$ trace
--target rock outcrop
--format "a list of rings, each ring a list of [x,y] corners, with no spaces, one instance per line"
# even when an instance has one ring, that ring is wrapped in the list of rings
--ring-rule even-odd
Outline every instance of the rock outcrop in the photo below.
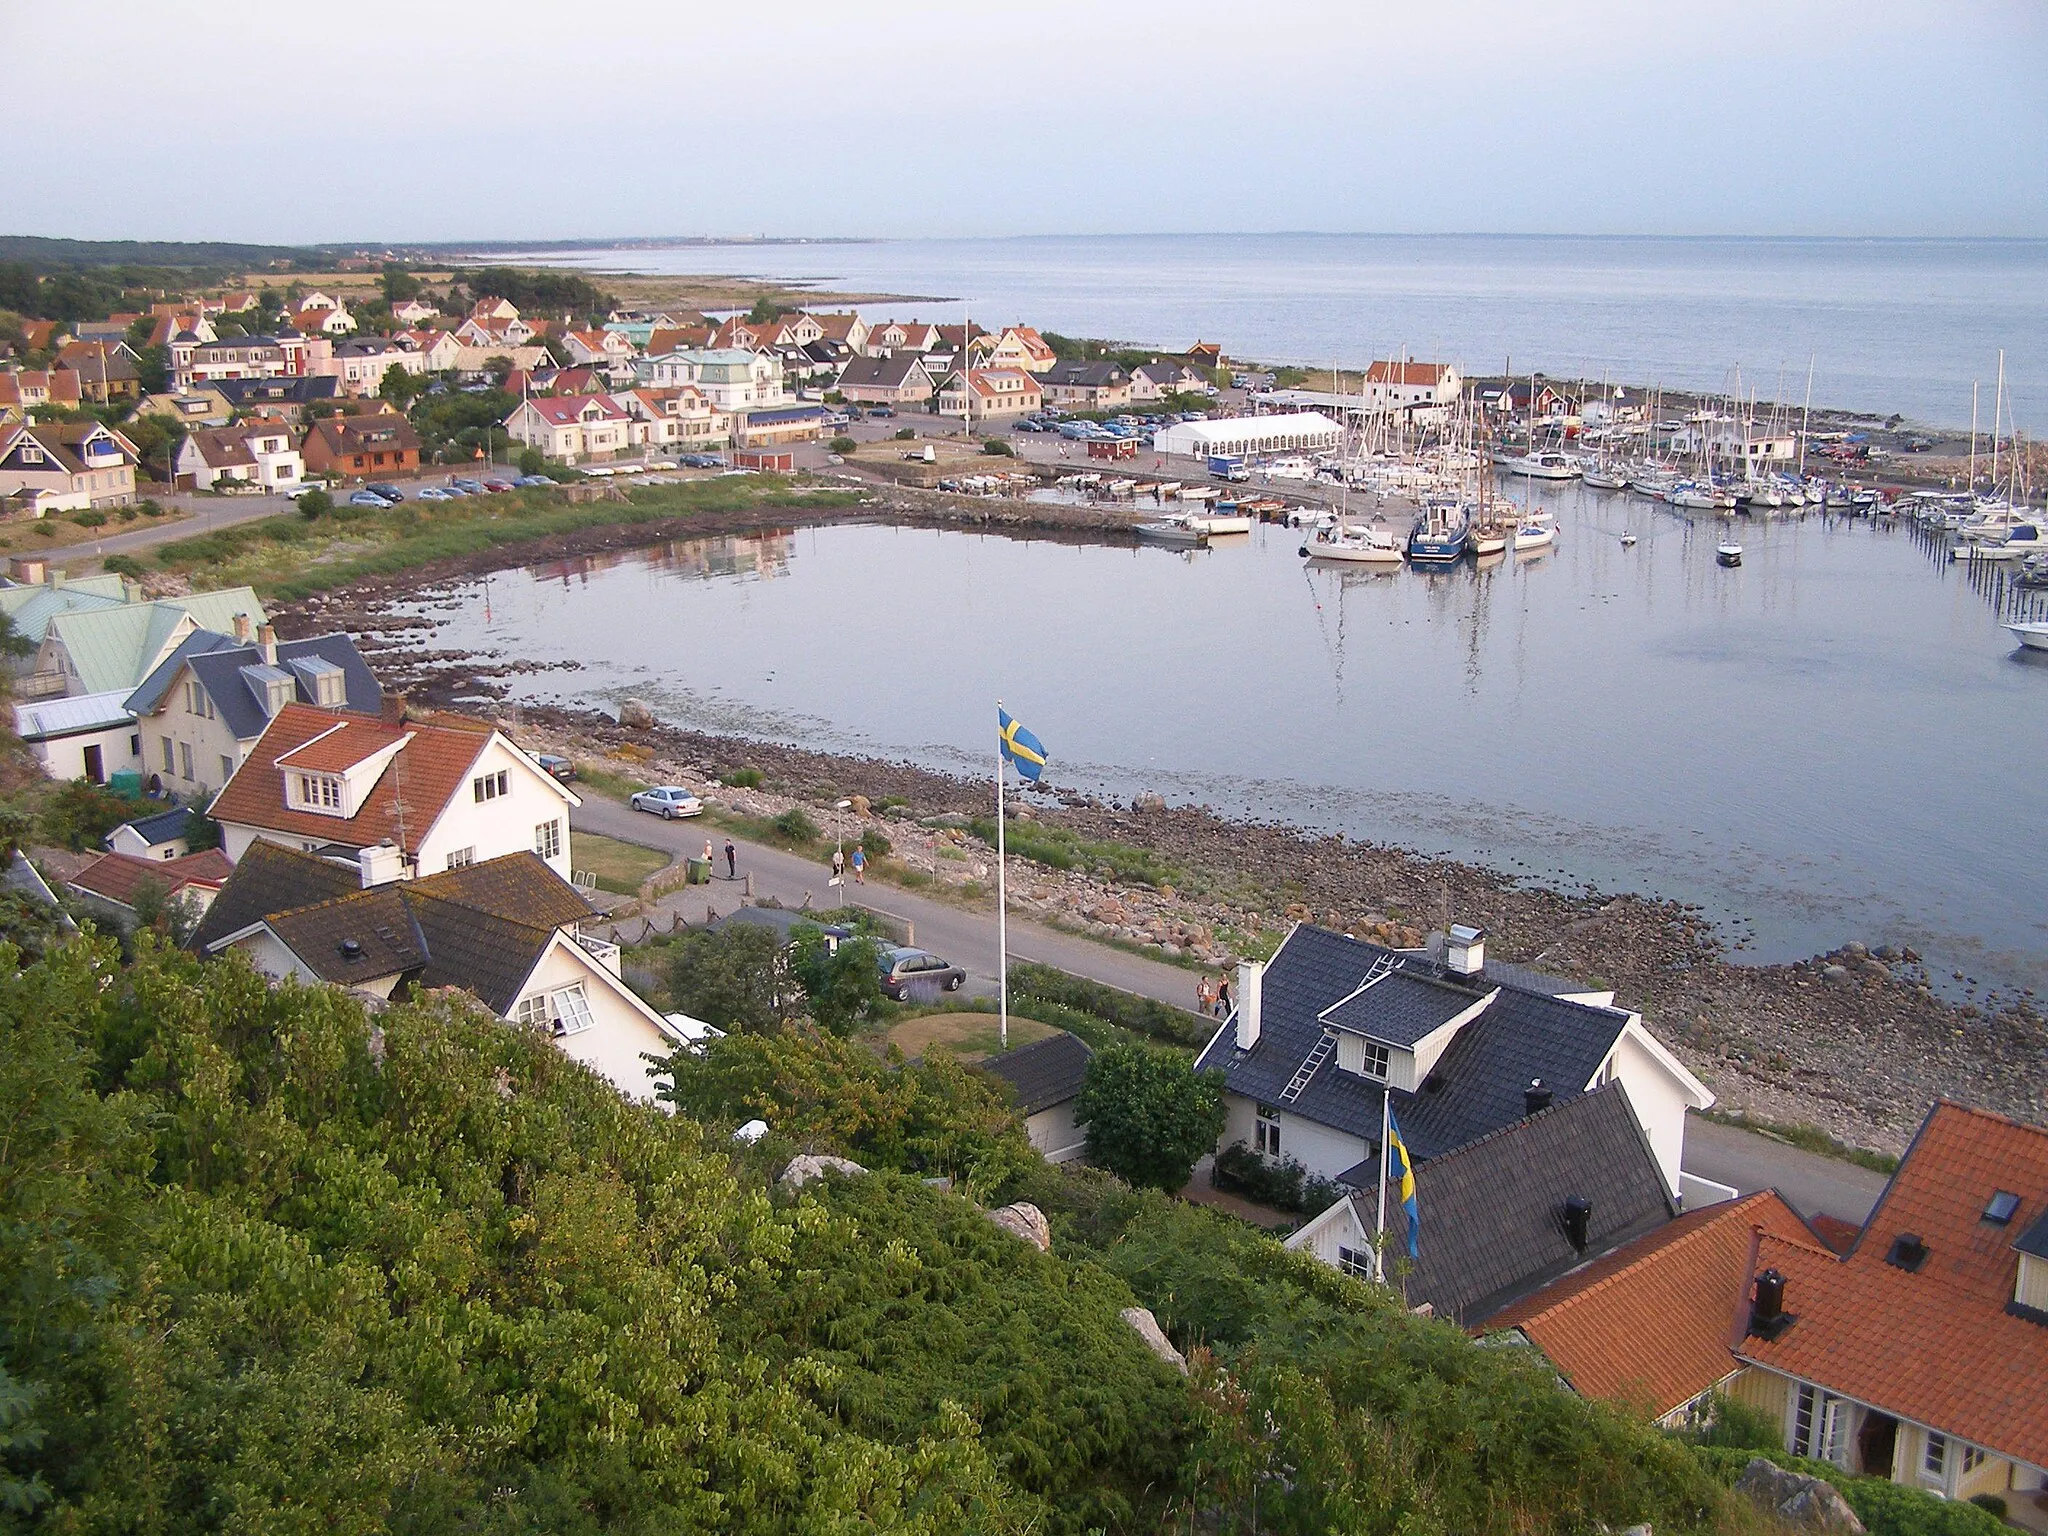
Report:
[[[861,1165],[848,1159],[831,1155],[802,1154],[792,1159],[777,1181],[790,1188],[797,1188],[830,1172],[848,1176],[863,1175],[868,1171]]]
[[[1823,1479],[1791,1472],[1760,1456],[1751,1460],[1735,1484],[1735,1490],[1749,1498],[1756,1506],[1796,1529],[1839,1536],[1861,1536],[1866,1529],[1837,1489]]]
[[[1186,1358],[1167,1339],[1150,1310],[1139,1306],[1131,1306],[1122,1309],[1119,1315],[1122,1321],[1133,1330],[1150,1351],[1161,1360],[1171,1365],[1183,1375],[1189,1374]]]
[[[1032,1203],[1020,1202],[987,1212],[989,1219],[1004,1230],[1044,1252],[1049,1252],[1051,1243],[1049,1225],[1041,1210]]]

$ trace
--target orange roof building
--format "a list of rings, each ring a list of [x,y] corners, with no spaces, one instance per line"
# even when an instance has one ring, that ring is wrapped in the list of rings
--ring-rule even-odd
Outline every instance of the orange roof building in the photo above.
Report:
[[[1811,1244],[1815,1237],[1796,1211],[1773,1190],[1690,1212],[1553,1283],[1488,1320],[1483,1332],[1514,1331],[1544,1354],[1574,1392],[1627,1405],[1662,1423],[1678,1426],[1697,1416],[1705,1398],[1744,1368],[1729,1348],[1729,1328],[1747,1273],[1756,1231]]]
[[[1992,1492],[2024,1506],[2035,1529],[2048,1525],[2048,1130],[1942,1101],[1934,1106],[1852,1249],[1839,1257],[1814,1240],[1757,1230],[1731,1327],[1730,1348],[1748,1366],[1736,1395],[1780,1418],[1791,1450],[1959,1499]]]

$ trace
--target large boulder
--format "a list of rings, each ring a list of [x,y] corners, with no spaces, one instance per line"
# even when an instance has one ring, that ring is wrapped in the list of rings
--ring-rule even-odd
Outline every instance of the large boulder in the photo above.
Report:
[[[830,1172],[851,1177],[865,1174],[867,1170],[861,1165],[848,1159],[831,1155],[803,1154],[793,1158],[777,1181],[786,1187],[797,1188]]]
[[[1041,1210],[1032,1203],[1020,1202],[987,1212],[989,1219],[999,1227],[1044,1252],[1049,1252],[1051,1243],[1049,1225]]]
[[[656,722],[652,706],[640,698],[626,698],[620,702],[618,713],[620,726],[630,729],[643,730],[651,729]]]
[[[1840,1536],[1861,1536],[1866,1529],[1837,1489],[1823,1479],[1803,1475],[1781,1467],[1761,1456],[1750,1460],[1734,1487],[1762,1510],[1797,1529]]]
[[[1150,1310],[1139,1306],[1132,1306],[1122,1309],[1119,1315],[1122,1321],[1133,1330],[1150,1351],[1161,1360],[1171,1365],[1183,1375],[1188,1375],[1188,1367],[1185,1357],[1167,1339]]]

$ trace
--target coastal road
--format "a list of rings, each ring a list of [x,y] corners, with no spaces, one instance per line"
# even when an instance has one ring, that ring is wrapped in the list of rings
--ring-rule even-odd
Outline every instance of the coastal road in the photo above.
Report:
[[[719,851],[712,885],[690,887],[664,900],[664,907],[685,911],[686,920],[702,922],[705,905],[725,914],[739,906],[744,877],[752,875],[756,899],[772,896],[787,907],[829,908],[840,904],[840,894],[829,889],[827,863],[736,839],[740,881],[727,881],[722,850],[726,834],[715,826],[695,821],[667,822],[593,794],[586,794],[584,804],[571,815],[572,827],[677,854],[701,854],[708,837]],[[1186,1008],[1194,999],[1198,973],[1121,951],[1012,916],[1008,927],[1012,958],[1037,961],[1131,992]],[[917,944],[967,968],[971,992],[993,996],[998,970],[997,928],[992,913],[970,911],[887,884],[854,885],[849,875],[844,898],[912,921]]]
[[[1856,1223],[1863,1222],[1887,1183],[1886,1175],[1840,1160],[1809,1152],[1748,1131],[1689,1115],[1685,1141],[1685,1171],[1735,1188],[1743,1195],[1774,1187],[1805,1215],[1824,1213]]]
[[[685,911],[687,921],[703,922],[706,906],[726,914],[740,906],[744,879],[751,874],[756,898],[771,896],[788,907],[840,905],[824,862],[736,839],[739,881],[723,875],[725,832],[699,821],[663,821],[596,794],[590,794],[571,816],[572,827],[676,854],[701,854],[708,837],[718,853],[712,885],[689,887],[663,900],[664,908]],[[1774,1187],[1807,1216],[1822,1212],[1860,1224],[1887,1183],[1883,1175],[1759,1135],[1690,1116],[1685,1143],[1685,1171],[1748,1193]],[[1008,928],[1012,955],[1184,1008],[1192,1002],[1198,974],[1013,917]],[[998,962],[996,926],[991,914],[969,911],[889,885],[854,886],[849,879],[846,898],[914,922],[916,943],[968,969],[970,994],[993,996]]]

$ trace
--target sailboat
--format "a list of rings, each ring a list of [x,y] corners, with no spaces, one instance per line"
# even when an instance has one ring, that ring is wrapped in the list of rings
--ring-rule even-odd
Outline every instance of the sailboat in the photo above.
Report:
[[[1301,546],[1300,555],[1309,560],[1387,566],[1400,564],[1403,558],[1402,546],[1392,529],[1377,517],[1364,528],[1353,528],[1348,516],[1350,480],[1347,475],[1342,482],[1339,508],[1334,525],[1319,528],[1313,539]]]
[[[1558,536],[1558,526],[1555,514],[1545,509],[1531,509],[1526,511],[1516,525],[1513,536],[1513,547],[1518,557],[1543,551],[1555,546]]]

